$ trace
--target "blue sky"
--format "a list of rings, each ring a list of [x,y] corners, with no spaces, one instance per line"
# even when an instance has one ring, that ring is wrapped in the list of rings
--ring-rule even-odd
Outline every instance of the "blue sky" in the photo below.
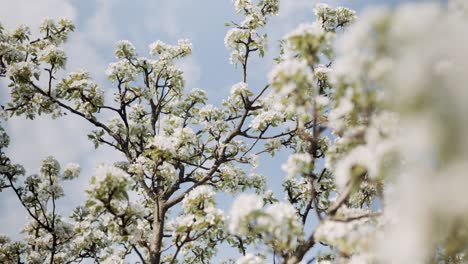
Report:
[[[108,63],[113,61],[113,48],[116,40],[127,39],[134,43],[141,55],[148,55],[148,44],[159,39],[168,43],[174,43],[180,38],[189,38],[193,43],[194,52],[191,57],[180,62],[180,66],[186,72],[187,90],[197,87],[207,90],[210,103],[217,104],[229,94],[230,86],[241,80],[241,73],[228,63],[229,53],[224,46],[225,22],[242,20],[235,13],[231,0],[62,0],[0,0],[0,22],[8,29],[23,23],[33,26],[38,25],[43,17],[48,16],[55,18],[68,17],[75,21],[77,29],[72,35],[66,47],[70,59],[66,71],[73,71],[80,68],[88,69],[96,81],[108,91],[112,89],[111,83],[105,80],[104,72]],[[11,137],[11,146],[8,152],[14,161],[25,165],[28,173],[36,173],[41,160],[49,155],[53,155],[63,164],[70,162],[79,162],[84,170],[79,180],[65,186],[66,197],[61,203],[64,213],[68,214],[84,197],[84,190],[95,166],[103,162],[114,162],[120,157],[105,147],[96,151],[85,135],[92,128],[82,120],[68,116],[56,121],[43,116],[33,121],[16,118],[9,121],[5,126]],[[312,7],[319,1],[313,0],[282,0],[280,15],[272,19],[266,31],[270,37],[269,50],[264,59],[254,58],[251,63],[248,85],[256,91],[265,84],[267,74],[273,64],[272,60],[277,54],[277,40],[293,29],[300,23],[314,21]],[[0,194],[0,232],[18,237],[17,232],[24,223],[26,215],[9,191]],[[269,178],[270,186],[275,189],[279,188],[283,174],[279,165],[285,161],[287,155],[280,155],[273,161],[266,161],[262,165],[269,168],[261,171]],[[393,5],[398,2],[409,2],[393,0],[330,0],[325,2],[335,6],[342,5],[356,9],[359,13],[364,8],[371,5]],[[0,102],[4,102],[7,93],[5,83],[0,82]],[[229,202],[224,201],[220,206],[226,209],[230,207]]]

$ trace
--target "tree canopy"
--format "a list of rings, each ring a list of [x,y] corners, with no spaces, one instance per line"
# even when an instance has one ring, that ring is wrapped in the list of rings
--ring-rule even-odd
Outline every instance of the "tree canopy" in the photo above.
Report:
[[[221,102],[209,102],[203,89],[185,89],[184,73],[175,62],[192,54],[192,44],[186,39],[170,44],[157,40],[149,45],[149,51],[141,52],[128,40],[119,41],[115,47],[115,60],[104,73],[113,84],[112,90],[102,88],[85,69],[69,73],[64,69],[68,59],[63,46],[75,28],[71,20],[44,19],[36,36],[26,24],[11,30],[0,27],[0,80],[5,84],[10,98],[2,99],[1,115],[4,124],[18,115],[33,119],[41,114],[59,118],[66,114],[74,115],[94,126],[86,135],[96,148],[107,145],[124,158],[112,164],[101,164],[95,170],[86,193],[86,200],[69,215],[60,215],[55,202],[65,195],[62,184],[80,177],[80,164],[61,164],[53,157],[45,157],[37,174],[27,174],[24,168],[8,157],[9,136],[0,125],[0,191],[10,189],[28,215],[28,222],[22,231],[23,239],[16,241],[0,234],[0,263],[77,263],[89,261],[99,263],[212,263],[219,250],[228,247],[237,248],[238,254],[222,260],[224,264],[298,263],[466,263],[468,250],[468,201],[466,194],[468,163],[468,89],[468,6],[463,0],[452,1],[447,5],[436,3],[404,4],[393,9],[372,8],[359,15],[351,9],[320,4],[315,7],[315,21],[299,25],[279,42],[280,51],[264,85],[257,87],[249,84],[249,76],[257,74],[248,67],[252,56],[264,57],[268,41],[264,29],[281,8],[279,0],[234,0],[234,8],[243,20],[228,22],[224,43],[230,54],[230,63],[240,71],[239,82],[232,85],[230,96]],[[255,169],[260,166],[259,158],[272,159],[277,152],[289,153],[289,157],[283,165],[282,197],[265,187],[267,175],[260,175]],[[237,195],[228,213],[219,208],[216,198],[220,192]]]

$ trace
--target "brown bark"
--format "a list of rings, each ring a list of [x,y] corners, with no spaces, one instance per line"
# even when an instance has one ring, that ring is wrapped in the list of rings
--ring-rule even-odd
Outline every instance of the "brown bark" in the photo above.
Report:
[[[165,213],[166,213],[164,207],[164,201],[158,200],[155,204],[154,210],[153,229],[153,234],[150,243],[150,264],[160,264],[161,260],[161,254],[164,229]]]

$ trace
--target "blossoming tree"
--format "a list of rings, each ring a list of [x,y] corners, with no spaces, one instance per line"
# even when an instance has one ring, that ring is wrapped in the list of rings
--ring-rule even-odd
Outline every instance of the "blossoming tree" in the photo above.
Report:
[[[0,110],[4,120],[23,115],[30,119],[45,114],[58,118],[66,113],[76,115],[95,126],[88,136],[97,148],[105,144],[126,158],[111,164],[101,164],[92,176],[86,201],[69,216],[59,215],[55,202],[65,195],[60,183],[80,177],[80,165],[68,163],[63,169],[52,156],[44,159],[38,175],[25,176],[26,172],[4,153],[10,142],[8,136],[0,127],[0,190],[11,189],[29,216],[22,241],[14,241],[0,235],[0,260],[5,263],[72,263],[90,260],[99,263],[212,263],[218,248],[235,247],[240,255],[225,259],[223,263],[253,264],[266,263],[465,263],[468,246],[468,200],[464,194],[468,181],[468,141],[466,75],[468,57],[467,6],[463,1],[453,1],[448,7],[437,4],[409,4],[392,10],[372,9],[357,19],[353,10],[320,4],[314,9],[317,21],[299,26],[280,41],[281,51],[265,85],[261,87],[249,87],[249,57],[266,53],[267,34],[260,34],[270,18],[279,12],[278,0],[235,0],[235,9],[245,20],[227,23],[230,28],[225,37],[225,45],[231,52],[230,62],[241,68],[240,82],[232,86],[231,95],[218,106],[208,104],[206,93],[199,89],[184,91],[183,72],[175,66],[175,61],[191,54],[192,48],[188,40],[180,40],[175,46],[158,41],[149,46],[149,57],[141,57],[129,40],[118,42],[115,50],[116,62],[110,64],[106,73],[115,88],[104,91],[83,71],[72,72],[59,79],[68,58],[61,46],[75,27],[69,20],[44,20],[40,28],[41,36],[33,37],[27,25],[8,31],[0,26],[0,75],[8,84],[10,97]],[[283,197],[266,189],[264,176],[249,172],[248,167],[256,167],[260,155],[272,156],[279,151],[291,153],[284,166]],[[221,192],[239,194],[229,213],[217,208],[216,195]],[[113,94],[113,101],[105,102],[104,92]]]

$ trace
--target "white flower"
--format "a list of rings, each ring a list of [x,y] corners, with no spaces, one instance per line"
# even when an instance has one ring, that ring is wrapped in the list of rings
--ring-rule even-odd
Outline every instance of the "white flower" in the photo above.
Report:
[[[6,73],[7,77],[12,78],[20,82],[30,81],[29,80],[32,76],[39,75],[39,70],[37,65],[29,61],[27,62],[21,62],[15,63],[9,66]]]
[[[314,73],[316,78],[319,80],[323,81],[327,79],[330,72],[332,72],[332,69],[324,65],[318,65],[318,66],[314,68]]]
[[[321,95],[320,95],[315,98],[315,100],[317,105],[320,106],[325,107],[323,106],[328,106],[330,102],[330,99],[328,97]]]
[[[328,118],[329,123],[330,127],[334,129],[336,131],[334,132],[339,132],[343,130],[345,127],[345,116],[352,112],[354,108],[354,104],[352,100],[353,92],[354,91],[350,88],[349,87],[346,91],[345,96],[341,97],[339,102],[337,106],[330,111]]]
[[[116,57],[120,59],[127,58],[134,58],[136,55],[136,49],[132,43],[130,41],[126,40],[121,40],[117,42],[115,50]]]
[[[323,15],[325,14],[331,9],[329,5],[325,3],[317,3],[313,10],[315,15],[318,17]]]
[[[457,14],[463,17],[468,17],[468,2],[464,0],[449,0],[449,7],[453,13]]]
[[[249,162],[252,166],[253,169],[256,169],[258,167],[259,161],[259,156],[255,154],[253,154],[249,156]]]
[[[266,208],[265,215],[260,216],[258,219],[258,225],[263,227],[266,231],[267,235],[266,240],[278,249],[291,249],[295,247],[302,235],[303,226],[298,216],[295,208],[289,203],[281,202],[277,202]]]
[[[6,148],[9,144],[10,140],[8,134],[4,131],[2,127],[0,127],[0,149],[2,148]]]
[[[208,104],[204,106],[199,110],[200,117],[205,118],[209,118],[219,116],[221,113],[219,109],[213,105],[212,104]]]
[[[275,127],[284,119],[284,114],[281,112],[274,109],[270,109],[272,110],[261,111],[261,113],[255,116],[252,120],[248,127],[250,127],[254,128],[256,130],[264,130],[267,126],[269,124]]]
[[[182,57],[191,54],[192,50],[192,45],[188,39],[181,39],[180,41],[179,39],[177,46],[172,46],[163,42],[159,40],[158,40],[152,43],[149,47],[151,56],[155,56],[160,55],[162,59],[170,61],[175,58],[178,57]]]
[[[207,98],[206,90],[205,92],[203,89],[197,88],[193,88],[190,92],[188,96],[188,97],[194,101],[199,102],[205,102]]]
[[[351,253],[357,250],[362,250],[367,247],[376,233],[377,232],[376,225],[372,224],[369,220],[365,218],[348,222],[343,222],[328,220],[321,223],[315,231],[314,236],[316,240],[324,242],[334,246],[338,246],[342,252]]]
[[[149,45],[150,55],[155,56],[161,53],[169,48],[169,45],[159,40],[156,41]]]
[[[40,24],[40,29],[42,32],[46,32],[49,28],[53,27],[55,23],[53,19],[49,17],[44,17],[46,18],[43,18]]]
[[[248,10],[252,9],[253,6],[251,0],[233,0],[234,2],[235,9],[238,13],[244,10]]]
[[[104,261],[103,261],[99,263],[106,264],[124,264],[128,263],[118,254],[114,254],[106,258]]]
[[[250,32],[246,30],[237,28],[231,28],[226,34],[224,40],[225,45],[227,48],[231,48],[235,47],[240,44],[239,43],[240,40],[246,39],[250,36]]]
[[[320,3],[315,6],[314,11],[319,23],[323,24],[323,27],[329,30],[333,30],[337,27],[341,27],[346,26],[350,23],[355,20],[356,16],[355,11],[342,7],[338,7],[334,9],[326,4]]]
[[[288,178],[291,178],[295,176],[299,173],[307,172],[307,170],[309,167],[312,160],[312,158],[310,154],[306,153],[295,153],[297,154],[290,155],[286,163],[281,166],[282,170],[286,172]]]
[[[79,165],[75,163],[69,163],[65,166],[64,173],[64,178],[67,179],[71,179],[75,178],[79,176],[81,170]]]
[[[0,55],[4,57],[4,58],[8,58],[12,60],[13,61],[20,61],[24,59],[24,54],[13,45],[9,43],[1,41],[1,34],[0,36]]]
[[[114,80],[118,78],[127,80],[128,81],[134,80],[135,69],[128,61],[124,60],[123,60],[118,61],[113,63],[110,63],[105,73],[110,78],[108,79]]]
[[[196,216],[195,216],[191,214],[186,214],[188,215],[183,215],[179,216],[173,221],[170,222],[169,225],[172,228],[177,232],[177,229],[182,228],[190,228],[195,224],[196,220]]]
[[[39,52],[38,57],[39,61],[44,61],[54,65],[57,67],[63,67],[65,64],[66,60],[66,56],[65,51],[61,48],[57,47],[56,45],[50,44],[51,45],[47,45],[44,49]]]
[[[247,83],[241,82],[236,84],[231,87],[231,95],[244,95],[242,96],[248,95],[246,96],[252,95],[252,92],[249,90],[248,85]]]
[[[187,39],[180,39],[182,40],[178,40],[178,45],[177,50],[182,56],[188,55],[192,53],[192,43]]]
[[[152,140],[148,147],[152,147],[160,151],[165,152],[172,154],[176,154],[176,143],[177,143],[173,137],[160,135],[156,135]]]
[[[186,144],[193,144],[196,140],[197,139],[195,134],[193,130],[189,127],[182,127],[184,128],[179,127],[175,129],[174,128],[173,134],[170,136],[176,139],[177,143],[177,145]]]
[[[249,253],[244,256],[240,257],[236,262],[236,264],[262,264],[266,263],[264,259],[258,256],[256,256],[252,254]]]
[[[325,31],[319,23],[303,23],[305,24],[301,24],[294,30],[285,37],[285,39],[294,38],[292,37],[308,35],[319,36],[325,34]]]
[[[214,201],[215,192],[214,192],[212,187],[204,185],[196,188],[191,191],[185,196],[183,201],[182,202],[182,207],[186,209],[191,206],[196,205],[205,201],[209,202]]]
[[[230,217],[228,229],[231,234],[240,235],[244,235],[248,233],[247,226],[248,216],[253,212],[260,210],[263,206],[263,201],[259,196],[251,194],[241,194],[233,203],[230,212]]]
[[[127,182],[129,178],[129,176],[126,172],[121,169],[114,166],[109,165],[105,164],[100,164],[95,171],[93,178],[95,179],[95,183],[93,185],[97,186],[99,188],[104,182],[108,181],[117,182],[115,183],[123,182]]]
[[[162,176],[167,182],[167,184],[170,184],[175,182],[178,178],[178,174],[174,166],[171,164],[167,162],[163,162],[163,164],[159,166],[159,170]]]
[[[339,189],[343,190],[348,183],[354,179],[351,177],[355,177],[359,175],[353,175],[354,171],[359,167],[365,170],[365,171],[371,178],[375,178],[379,171],[379,161],[373,152],[364,146],[358,146],[352,150],[343,158],[338,161],[335,167],[335,171],[336,183]]]
[[[269,74],[269,82],[273,83],[289,81],[293,81],[299,78],[303,79],[309,82],[313,81],[314,77],[306,61],[301,59],[289,59],[283,61],[275,66]],[[292,91],[285,91],[280,93],[283,95],[287,95]]]

